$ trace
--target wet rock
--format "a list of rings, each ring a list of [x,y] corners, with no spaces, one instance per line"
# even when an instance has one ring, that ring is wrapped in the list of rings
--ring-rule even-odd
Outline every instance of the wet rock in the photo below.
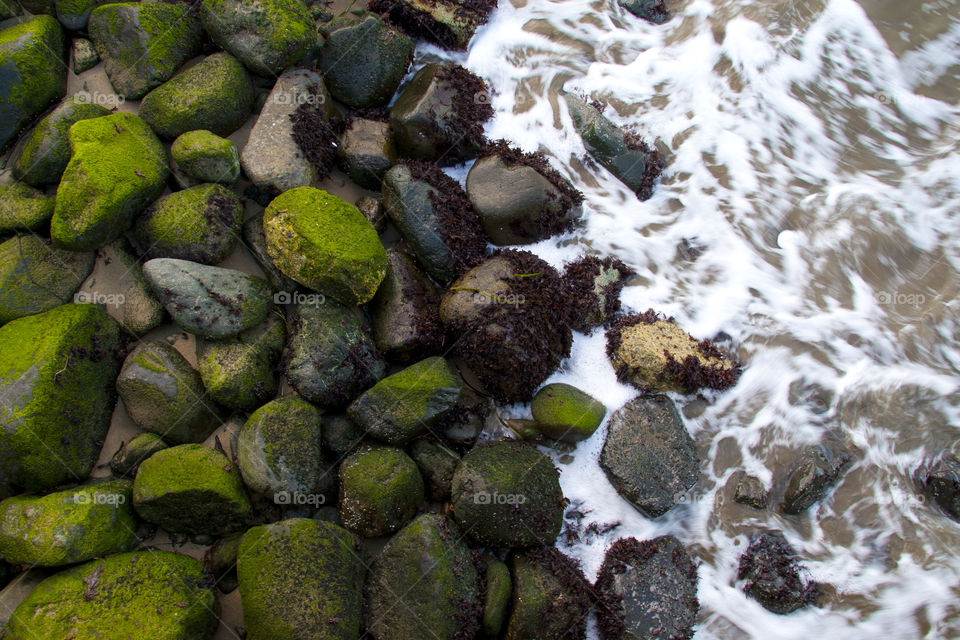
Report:
[[[699,474],[699,463],[694,442],[685,428],[673,402],[666,395],[646,395],[633,400],[611,416],[608,426],[608,433],[598,462],[620,495],[629,501],[648,517],[657,517],[667,512],[677,503],[678,499],[695,485]]]
[[[576,562],[553,547],[546,547],[529,551],[525,554],[514,553],[511,560],[514,582],[511,613],[503,640],[523,640],[534,637],[540,640],[563,640],[582,639],[586,637],[586,617],[592,606],[590,595],[590,586]]]
[[[124,241],[116,241],[98,250],[100,258],[106,264],[115,261],[119,263],[123,271],[120,281],[120,286],[127,285],[122,294],[123,300],[117,320],[125,330],[136,336],[141,336],[162,324],[166,318],[165,309],[151,294],[147,283],[142,273],[140,260],[135,258],[126,250]],[[77,296],[85,297],[87,292],[81,291]]]
[[[398,530],[415,515],[424,498],[424,484],[416,463],[402,450],[390,447],[364,447],[344,460],[339,469],[340,490],[339,501],[339,515],[344,527],[365,538],[381,536]]]
[[[472,562],[470,550],[460,539],[459,534],[447,518],[433,514],[425,514],[418,517],[394,536],[374,561],[366,585],[367,600],[366,617],[368,630],[378,640],[402,640],[425,637],[447,640],[473,637],[479,626],[481,596],[477,572]],[[397,606],[397,594],[403,594],[403,606]]]
[[[510,611],[512,588],[512,582],[509,568],[502,562],[495,560],[487,566],[485,574],[485,591],[482,624],[482,632],[484,637],[490,639],[498,638]]]
[[[818,597],[819,586],[806,576],[794,550],[780,531],[770,531],[751,535],[749,547],[741,557],[738,572],[738,579],[743,581],[743,590],[767,609],[777,614],[788,614],[811,603]]]
[[[364,428],[370,436],[392,445],[403,445],[427,431],[443,414],[451,409],[459,397],[463,383],[457,370],[441,357],[437,356],[423,360],[381,380],[365,392],[348,407],[347,414],[356,424]]]
[[[675,391],[679,393],[692,393],[701,388],[726,389],[734,385],[739,377],[740,369],[737,362],[714,346],[710,341],[698,341],[670,320],[661,317],[651,310],[644,313],[625,316],[617,320],[607,334],[607,354],[620,380],[649,391]]]
[[[206,31],[217,45],[237,58],[252,72],[261,76],[274,77],[287,67],[303,58],[317,42],[316,28],[309,11],[301,0],[204,0],[200,6],[200,17]]]
[[[83,562],[96,557],[126,551],[134,542],[136,523],[130,503],[132,484],[124,479],[97,482],[39,497],[28,495],[15,496],[0,502],[0,553],[6,561],[13,564],[50,567]]]
[[[304,286],[332,297],[348,305],[364,304],[374,296],[387,271],[386,253],[374,228],[354,206],[324,191],[307,187],[289,190],[271,202],[264,213],[264,227],[268,252],[281,271]]]
[[[633,14],[654,24],[662,24],[670,19],[670,14],[667,8],[664,0],[618,0],[619,5]]]
[[[245,221],[242,232],[244,245],[248,248],[263,271],[267,280],[274,289],[279,292],[294,292],[297,288],[297,283],[283,274],[276,266],[268,253],[266,239],[263,227],[263,216],[254,215]]]
[[[221,339],[232,337],[261,323],[273,306],[273,292],[265,281],[235,270],[209,266],[183,260],[161,258],[147,261],[143,267],[143,273],[157,299],[163,304],[175,322],[184,330],[204,338]]]
[[[87,28],[90,15],[93,9],[102,4],[106,4],[109,0],[58,0],[54,2],[55,11],[55,15],[66,30],[77,31],[84,30]]]
[[[638,195],[638,199],[645,200],[651,197],[654,182],[661,172],[660,162],[658,153],[650,148],[634,134],[623,131],[606,118],[594,107],[574,95],[568,93],[563,96],[567,104],[575,128],[582,138],[587,151],[596,161]]]
[[[44,312],[73,300],[74,295],[94,267],[95,253],[67,251],[55,248],[35,235],[13,236],[0,245],[0,324],[22,317]]]
[[[114,474],[120,477],[126,477],[133,478],[142,462],[158,451],[169,447],[161,437],[153,433],[146,432],[138,435],[123,443],[120,448],[111,459],[110,467]]]
[[[42,581],[15,610],[7,626],[5,638],[12,640],[28,640],[38,638],[94,638],[108,630],[115,637],[145,637],[168,640],[195,640],[211,637],[218,624],[219,605],[210,587],[202,563],[190,557],[166,551],[145,551],[120,554],[92,561],[56,574]]]
[[[339,164],[352,180],[362,187],[373,190],[380,190],[383,178],[386,173],[396,161],[396,152],[388,123],[363,119],[354,119],[342,136],[337,151]]]
[[[147,341],[140,344],[127,356],[117,380],[117,390],[127,412],[136,425],[174,443],[198,442],[203,440],[220,424],[214,403],[207,397],[199,375],[173,346],[164,341]]]
[[[574,330],[589,333],[592,329],[612,322],[621,308],[620,294],[628,278],[634,275],[634,271],[614,256],[601,259],[594,256],[584,256],[566,265],[563,272],[563,278],[567,288],[567,298],[571,307],[571,323]]]
[[[21,231],[42,231],[48,224],[53,214],[55,201],[52,197],[47,196],[42,192],[22,183],[14,183],[6,185],[0,185],[0,234],[5,234]]]
[[[181,191],[175,192],[161,198],[137,219],[134,229],[137,244],[146,259],[159,258],[173,258],[208,264],[216,264],[226,259],[235,248],[240,236],[243,212],[243,207],[239,199],[230,189],[218,184],[203,184]]]
[[[71,157],[71,148],[68,134],[72,125],[78,121],[110,115],[110,111],[104,107],[90,102],[83,96],[75,96],[65,100],[40,120],[37,124],[24,138],[15,156],[13,167],[13,174],[17,179],[39,188],[58,185]]]
[[[311,104],[323,118],[328,119],[335,115],[335,110],[321,75],[309,70],[295,69],[283,73],[278,79],[267,99],[241,153],[241,161],[245,173],[256,186],[279,193],[299,187],[317,187],[322,177],[315,166],[300,148],[294,137],[294,115],[302,105]]]
[[[81,74],[99,64],[100,58],[93,44],[90,40],[83,38],[75,38],[72,43],[72,67],[74,74]]]
[[[358,210],[371,222],[378,233],[382,233],[386,226],[387,219],[380,199],[369,196],[362,196],[354,203]]]
[[[489,92],[483,80],[458,65],[429,63],[418,71],[391,107],[390,122],[399,154],[404,157],[422,160],[433,160],[444,166],[456,164],[474,156],[484,143],[483,123],[492,117],[493,111],[489,104]]]
[[[13,321],[0,328],[0,396],[6,399],[0,407],[0,479],[29,491],[39,491],[70,481],[82,481],[87,478],[98,456],[109,426],[116,396],[114,382],[121,365],[116,353],[120,348],[119,327],[100,306],[68,303],[44,313]]]
[[[586,393],[570,385],[562,383],[554,383],[545,386],[534,396],[531,406],[533,417],[538,423],[538,428],[544,435],[563,442],[574,443],[589,438],[601,424],[606,414],[606,408],[602,403]]]
[[[914,479],[918,487],[927,497],[933,501],[950,517],[955,520],[960,521],[960,462],[953,455],[944,455],[931,463],[922,465],[914,472]]]
[[[388,272],[371,304],[373,335],[378,348],[390,361],[407,362],[440,352],[444,338],[438,311],[440,291],[408,255],[391,247],[387,252]]]
[[[414,37],[425,39],[435,43],[446,49],[465,50],[476,29],[487,22],[490,14],[497,5],[496,0],[485,0],[478,2],[466,2],[459,0],[377,0],[370,5],[371,10],[382,14],[389,18],[390,22],[399,26]]]
[[[186,132],[175,139],[171,148],[171,155],[179,170],[198,182],[232,184],[239,179],[241,172],[239,153],[233,142],[205,130]]]
[[[80,251],[96,249],[118,238],[129,228],[135,217],[162,193],[169,173],[166,150],[143,120],[136,115],[118,113],[109,116],[81,120],[70,127],[68,136],[72,153],[57,190],[56,206],[51,225],[51,236],[55,244],[63,248]]]
[[[320,30],[326,39],[319,56],[318,67],[325,76],[332,95],[339,101],[352,108],[365,108],[385,105],[396,91],[405,74],[413,54],[414,44],[412,40],[393,27],[385,24],[379,16],[372,14],[355,15],[345,14],[322,25]]]
[[[465,455],[455,473],[452,486],[452,502],[454,518],[475,543],[496,547],[526,547],[552,545],[561,531],[565,503],[559,482],[559,474],[548,457],[532,446],[516,441],[500,441],[478,446]]]
[[[768,493],[766,488],[761,480],[753,476],[745,475],[738,481],[734,498],[737,503],[760,510],[766,509],[767,505]]]
[[[800,514],[814,504],[823,500],[839,481],[847,467],[852,462],[852,457],[848,452],[828,446],[821,445],[807,449],[801,454],[789,476],[781,507],[783,513],[791,515]]]
[[[697,596],[697,570],[683,545],[674,536],[662,536],[651,540],[640,542],[633,538],[619,539],[607,552],[596,583],[596,589],[600,604],[598,608],[598,620],[601,636],[604,640],[683,640],[692,638],[699,607]]]
[[[495,403],[488,397],[478,394],[470,385],[466,385],[462,388],[460,397],[451,410],[444,414],[433,427],[431,431],[454,445],[467,448],[472,447],[485,426],[487,419],[495,411]]]
[[[139,517],[172,533],[223,535],[243,529],[250,512],[250,505],[238,471],[224,454],[199,444],[184,444],[159,451],[141,463],[134,481],[133,494],[133,505]]]
[[[412,458],[416,463],[426,482],[429,498],[434,501],[441,502],[449,498],[454,474],[460,461],[459,456],[445,446],[425,440],[418,440],[411,445],[409,450]]]
[[[330,300],[320,304],[298,304],[291,320],[291,332],[282,361],[282,368],[291,386],[305,399],[323,408],[339,408],[348,404],[365,389],[369,388],[386,373],[386,364],[376,349],[357,311]]]
[[[340,460],[356,449],[364,440],[365,432],[346,416],[341,414],[325,416],[324,421],[324,428],[322,434],[322,441],[324,449],[332,454],[335,459]]]
[[[362,590],[365,568],[354,548],[355,540],[349,532],[333,524],[306,519],[291,519],[250,529],[243,536],[238,555],[239,588],[243,607],[244,623],[250,638],[269,638],[273,640],[301,640],[307,638],[323,638],[333,640],[354,640],[359,636],[362,608]]]
[[[204,386],[215,401],[232,409],[248,411],[264,404],[276,395],[279,385],[275,371],[285,344],[286,333],[283,320],[276,314],[270,314],[264,322],[239,334],[235,339],[227,341],[197,341],[197,363]]]
[[[22,22],[18,22],[0,30],[0,75],[3,79],[0,89],[0,151],[4,150],[24,128],[51,103],[62,98],[66,92],[67,65],[65,61],[66,41],[59,23],[50,16],[40,15]]]
[[[237,130],[249,116],[254,97],[254,89],[250,76],[236,59],[225,53],[216,53],[175,76],[170,80],[149,92],[142,100],[139,114],[160,137],[172,140],[187,132],[197,130],[208,130],[220,136],[226,136]]]
[[[480,262],[486,253],[486,242],[479,219],[459,185],[433,165],[415,162],[404,162],[390,169],[385,175],[382,189],[384,209],[405,239],[424,270],[439,282],[446,284]]]
[[[113,87],[120,95],[130,99],[138,99],[173,77],[179,67],[198,53],[202,40],[202,28],[186,3],[140,2],[109,4],[96,8],[90,16],[89,33]]]

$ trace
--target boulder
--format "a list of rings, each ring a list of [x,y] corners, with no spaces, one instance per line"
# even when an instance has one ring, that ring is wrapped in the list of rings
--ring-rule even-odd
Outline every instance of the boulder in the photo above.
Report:
[[[539,640],[573,640],[586,638],[586,618],[592,606],[590,586],[576,562],[553,547],[545,547],[528,551],[524,554],[513,553],[511,563],[514,585],[510,618],[507,624],[504,640],[526,640],[533,637]]]
[[[47,196],[42,192],[24,183],[19,182],[0,186],[0,234],[4,235],[20,231],[42,232],[48,225],[53,214],[55,203],[54,198]]]
[[[787,515],[796,515],[802,513],[814,504],[823,500],[840,480],[844,472],[853,459],[851,454],[841,449],[825,445],[819,445],[805,450],[799,457],[789,475],[780,510]]]
[[[425,440],[418,440],[409,447],[410,455],[417,465],[426,483],[429,498],[434,501],[443,502],[449,498],[454,474],[460,462],[459,456],[443,445]]]
[[[75,294],[92,270],[96,256],[91,252],[77,252],[57,249],[35,235],[13,236],[0,245],[0,324],[23,317],[47,311],[73,300]]]
[[[386,250],[388,266],[387,274],[370,305],[374,340],[379,350],[391,361],[408,362],[440,352],[445,338],[438,310],[440,290],[418,267],[409,255],[392,247]]]
[[[583,391],[564,383],[552,383],[541,388],[534,397],[531,404],[532,415],[538,424],[538,429],[545,435],[553,439],[570,443],[575,443],[589,438],[601,424],[606,414],[606,408],[602,403]]]
[[[337,150],[339,164],[352,180],[362,187],[373,190],[380,190],[384,176],[396,161],[396,152],[389,123],[359,118],[352,121],[341,137]]]
[[[343,460],[339,470],[339,517],[346,528],[365,538],[381,536],[398,530],[415,515],[424,498],[424,483],[417,466],[411,458],[400,449],[389,447],[365,447]]]
[[[737,579],[742,581],[743,590],[767,609],[778,614],[788,614],[815,601],[819,594],[819,585],[806,575],[806,570],[800,563],[796,553],[780,531],[771,531],[751,534],[748,548],[740,558]]]
[[[171,155],[178,169],[191,178],[202,183],[211,183],[232,184],[239,179],[241,172],[239,153],[233,142],[206,130],[197,130],[184,133],[176,138],[171,147]]]
[[[92,11],[101,4],[107,4],[110,0],[55,0],[54,3],[56,17],[66,29],[73,31],[78,31],[87,29],[90,16]]]
[[[110,467],[115,476],[133,478],[142,462],[157,452],[168,447],[161,437],[151,432],[144,432],[123,443],[111,459]]]
[[[376,0],[369,5],[371,10],[382,14],[389,19],[391,23],[398,25],[413,36],[435,43],[446,49],[465,50],[476,29],[487,22],[490,14],[497,5],[496,0],[485,0],[478,2],[467,2],[463,0]]]

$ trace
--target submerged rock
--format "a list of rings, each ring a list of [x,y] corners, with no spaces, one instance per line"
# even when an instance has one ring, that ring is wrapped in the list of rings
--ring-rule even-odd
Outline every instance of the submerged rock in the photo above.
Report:
[[[783,513],[793,515],[801,513],[817,502],[822,501],[839,481],[843,473],[852,460],[852,456],[848,452],[823,445],[807,449],[801,454],[789,476],[781,507]]]
[[[233,142],[204,129],[184,133],[175,139],[171,148],[171,155],[178,169],[194,180],[204,183],[232,184],[239,179],[241,172],[239,153]]]
[[[365,189],[380,190],[384,176],[396,161],[396,152],[388,122],[355,118],[350,124],[340,139],[337,151],[339,164],[352,180]]]
[[[748,549],[741,555],[737,579],[743,581],[743,590],[767,609],[777,614],[788,614],[815,601],[819,591],[819,586],[805,575],[805,571],[799,562],[796,553],[780,531],[770,531],[751,535]]]
[[[339,516],[344,526],[360,536],[367,538],[381,536],[398,530],[415,515],[424,498],[424,483],[417,466],[411,458],[400,449],[389,447],[365,447],[345,459],[339,468]]]
[[[737,482],[735,497],[735,502],[747,506],[760,510],[766,509],[768,498],[768,492],[762,481],[758,478],[749,475],[745,475]]]
[[[934,502],[952,519],[960,521],[960,462],[953,455],[944,455],[931,463],[922,465],[914,472],[914,479],[921,491]]]
[[[146,432],[138,435],[123,443],[120,448],[111,459],[110,466],[113,473],[120,477],[134,477],[142,462],[158,451],[169,447],[158,434]]]
[[[529,551],[525,554],[514,553],[511,560],[514,582],[511,613],[503,640],[525,640],[529,638],[540,640],[578,640],[586,637],[586,619],[591,607],[590,586],[576,562],[553,547],[545,547]]]
[[[468,2],[464,0],[376,0],[369,5],[371,10],[384,15],[394,24],[399,26],[414,37],[428,40],[437,44],[446,49],[465,50],[476,29],[487,22],[490,14],[497,5],[496,0],[482,0],[474,2]]]
[[[575,443],[590,437],[601,424],[606,414],[606,408],[602,403],[586,393],[570,385],[562,383],[555,383],[544,386],[534,397],[531,404],[531,411],[540,431],[550,438],[564,442]]]
[[[0,324],[23,317],[47,311],[73,300],[75,294],[92,270],[97,256],[92,252],[76,252],[57,249],[35,235],[13,236],[0,245]]]
[[[379,350],[391,361],[407,362],[440,352],[445,337],[438,310],[440,291],[433,283],[417,266],[412,258],[402,251],[392,247],[387,250],[388,272],[371,304],[373,336]]]
[[[48,225],[49,221],[53,214],[55,203],[54,198],[47,196],[42,192],[23,183],[14,183],[6,185],[0,185],[0,234],[6,234],[21,231],[29,231],[38,232]]]
[[[666,6],[665,0],[618,0],[619,5],[633,14],[654,24],[662,24],[670,19],[670,14]]]

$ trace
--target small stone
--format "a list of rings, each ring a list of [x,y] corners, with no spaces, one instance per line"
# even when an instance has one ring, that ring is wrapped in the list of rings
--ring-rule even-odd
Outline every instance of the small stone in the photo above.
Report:
[[[439,502],[449,499],[454,474],[460,462],[459,456],[443,445],[425,440],[418,440],[410,446],[410,455],[419,468],[422,475],[427,480],[428,495],[430,499]]]
[[[512,588],[511,572],[505,563],[495,560],[487,566],[485,574],[485,582],[486,586],[483,611],[482,630],[484,637],[492,639],[498,638],[510,611]]]
[[[771,531],[751,535],[749,547],[741,557],[739,566],[737,579],[743,581],[743,590],[767,609],[781,615],[790,613],[815,601],[819,591],[819,586],[807,576],[797,557],[796,553],[780,531]]]
[[[346,416],[341,414],[325,416],[322,434],[322,441],[324,449],[333,454],[334,459],[340,460],[358,448],[364,440],[365,432]]]
[[[227,184],[232,184],[239,179],[241,172],[239,153],[233,142],[204,129],[184,133],[175,139],[171,148],[171,155],[178,168],[190,177],[200,182]]]
[[[71,301],[83,282],[92,271],[96,257],[93,252],[76,252],[57,249],[35,235],[13,236],[0,245],[0,324],[46,311]]]
[[[738,481],[736,489],[735,501],[740,504],[760,510],[766,509],[768,492],[762,481],[754,476],[745,475]]]
[[[814,504],[823,500],[840,480],[847,467],[852,461],[852,457],[848,452],[821,445],[806,450],[801,454],[789,476],[781,507],[782,512],[789,515],[798,515]]]
[[[378,233],[382,233],[386,226],[387,219],[380,199],[369,196],[362,196],[355,202],[355,206],[374,227]]]
[[[165,309],[151,294],[147,283],[142,273],[141,262],[127,251],[124,241],[116,241],[100,249],[98,253],[99,259],[105,264],[116,262],[121,270],[120,284],[128,287],[121,293],[123,299],[118,320],[124,329],[135,336],[142,336],[162,324],[166,319]],[[80,297],[86,294],[82,291]]]
[[[555,383],[544,386],[534,397],[531,406],[534,419],[538,422],[538,429],[548,437],[564,442],[575,443],[589,438],[601,424],[606,414],[606,406],[588,394],[570,385],[562,383]]]
[[[84,38],[75,38],[72,44],[73,72],[78,75],[87,71],[100,63],[100,57],[91,41]]]
[[[402,450],[389,447],[366,447],[349,456],[339,467],[339,511],[340,519],[346,528],[365,538],[381,536],[398,530],[415,515],[424,498],[424,484],[416,463]]]
[[[147,432],[138,435],[123,443],[120,448],[111,459],[110,467],[114,474],[120,477],[126,477],[133,478],[142,462],[158,451],[169,447],[158,434]]]
[[[362,187],[373,190],[380,190],[383,178],[386,173],[396,161],[396,152],[388,123],[363,119],[354,119],[341,137],[337,152],[338,159],[341,167],[353,181]]]

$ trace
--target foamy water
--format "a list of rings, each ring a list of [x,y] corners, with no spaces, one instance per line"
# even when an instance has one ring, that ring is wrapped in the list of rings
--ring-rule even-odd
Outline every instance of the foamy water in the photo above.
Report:
[[[486,132],[528,150],[544,150],[586,196],[584,227],[532,248],[555,266],[587,249],[619,257],[639,273],[622,297],[629,310],[662,310],[700,339],[727,334],[746,365],[739,385],[724,394],[675,398],[702,457],[701,479],[685,503],[657,520],[647,519],[619,497],[596,464],[606,427],[575,449],[572,463],[560,464],[564,494],[590,511],[583,524],[621,522],[617,529],[561,550],[580,559],[592,580],[610,543],[620,536],[678,535],[699,559],[701,613],[696,638],[901,638],[960,637],[960,527],[916,495],[909,475],[924,457],[955,449],[960,418],[956,308],[960,197],[960,108],[960,9],[952,2],[858,4],[850,0],[796,3],[694,0],[670,5],[675,17],[662,27],[648,24],[608,2],[505,0],[465,54],[452,55],[422,44],[417,58],[453,58],[489,81],[496,115]],[[605,115],[655,141],[669,163],[650,201],[642,202],[605,170],[584,166],[584,148],[557,93],[564,88],[610,102]],[[802,447],[819,441],[829,432],[841,435],[857,459],[829,500],[794,518],[732,504],[737,472],[745,469],[770,485],[781,480]],[[734,579],[749,531],[781,528],[816,578],[831,585],[820,605],[786,616],[773,615],[743,594]],[[576,336],[572,357],[551,380],[571,382],[601,399],[613,412],[636,394],[618,382],[604,355],[604,336]],[[702,251],[693,262],[677,250],[683,240]],[[451,172],[464,178],[466,166]]]

